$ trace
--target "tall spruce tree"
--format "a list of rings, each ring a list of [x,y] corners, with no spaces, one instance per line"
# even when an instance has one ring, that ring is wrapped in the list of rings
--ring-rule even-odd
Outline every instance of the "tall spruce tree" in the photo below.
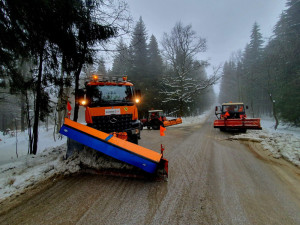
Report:
[[[280,118],[286,122],[290,122],[295,125],[300,125],[300,105],[296,103],[300,101],[300,39],[300,2],[293,0],[288,0],[286,6],[287,4],[287,9],[282,13],[280,19],[276,25],[274,31],[275,36],[272,41],[277,44],[273,46],[273,51],[277,51],[275,53],[281,56],[281,60],[277,66],[278,70],[277,69],[276,73],[280,82],[280,88],[278,89],[279,97],[277,98],[277,102],[276,107],[279,112]]]
[[[150,40],[148,47],[148,73],[150,74],[148,74],[151,79],[157,79],[160,77],[161,77],[163,70],[163,63],[160,51],[158,47],[158,44],[156,39],[154,35],[151,35]]]
[[[259,77],[262,76],[261,67],[261,63],[263,50],[263,46],[262,34],[261,36],[259,25],[255,22],[252,28],[250,39],[250,43],[246,46],[244,54],[243,64],[244,72],[242,82],[243,83],[244,99],[245,103],[249,105],[251,109],[253,118],[257,112],[259,114],[259,109],[261,105],[261,101],[263,93],[262,89],[258,82]]]
[[[154,35],[150,36],[150,41],[148,47],[148,54],[147,73],[143,80],[144,85],[143,86],[143,101],[140,108],[141,112],[141,114],[145,113],[150,109],[152,108],[157,109],[161,107],[161,102],[160,95],[158,94],[161,86],[161,82],[163,71],[163,64],[162,59],[158,45],[157,41]]]
[[[222,78],[221,81],[219,97],[219,101],[222,103],[231,101],[236,102],[239,100],[238,97],[238,82],[237,72],[237,68],[236,63],[232,60],[229,61],[224,63],[223,70]]]
[[[131,59],[129,49],[128,47],[122,38],[121,38],[118,43],[116,49],[116,53],[114,57],[113,62],[111,74],[114,75],[132,75],[130,74],[131,64]]]
[[[136,86],[141,88],[144,87],[144,78],[148,76],[148,70],[147,72],[148,65],[148,61],[147,42],[146,44],[147,38],[147,34],[145,25],[142,19],[142,17],[140,17],[138,22],[137,22],[133,32],[131,43],[132,65],[130,69],[130,78],[134,83],[135,81]]]

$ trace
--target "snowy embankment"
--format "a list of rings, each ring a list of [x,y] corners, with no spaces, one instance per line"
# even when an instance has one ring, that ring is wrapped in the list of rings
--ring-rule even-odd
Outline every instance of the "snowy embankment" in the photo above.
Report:
[[[174,127],[188,126],[194,124],[199,124],[204,122],[211,114],[211,110],[207,111],[201,114],[202,115],[187,117],[183,117],[182,120],[182,124],[175,125]]]
[[[280,126],[274,131],[274,122],[269,119],[264,119],[261,121],[263,129],[261,130],[248,130],[247,133],[232,136],[231,139],[248,141],[259,142],[265,151],[267,149],[274,158],[283,158],[297,166],[300,167],[300,128],[295,128],[287,126]]]
[[[47,129],[41,128],[39,131],[38,155],[28,155],[28,137],[26,132],[19,132],[17,138],[14,136],[0,134],[0,140],[0,202],[4,199],[15,194],[20,194],[37,183],[48,179],[56,175],[67,174],[76,172],[79,168],[79,166],[64,159],[66,151],[66,137],[57,137],[55,142],[53,136],[53,128]]]

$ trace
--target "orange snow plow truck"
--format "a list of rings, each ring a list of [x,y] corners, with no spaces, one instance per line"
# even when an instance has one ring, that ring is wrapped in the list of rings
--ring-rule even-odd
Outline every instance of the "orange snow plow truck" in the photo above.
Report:
[[[151,129],[155,130],[159,130],[160,128],[160,126],[165,127],[166,127],[183,123],[182,122],[182,118],[180,117],[176,118],[170,117],[166,117],[163,112],[163,110],[150,110],[149,109],[147,118],[141,119],[142,124],[143,127],[147,127],[147,129],[153,128]]]
[[[235,103],[229,102],[231,103],[223,103],[222,106],[216,106],[215,111],[215,115],[216,115],[218,119],[214,121],[214,128],[218,128],[222,131],[233,131],[246,132],[247,129],[255,129],[260,130],[262,129],[260,123],[260,118],[247,118],[245,111],[245,107],[243,103]],[[248,109],[247,105],[246,108]]]
[[[159,176],[165,178],[168,174],[168,161],[162,157],[164,148],[161,149],[161,153],[137,145],[140,135],[141,123],[138,118],[137,102],[139,104],[141,95],[139,90],[135,90],[133,84],[127,81],[127,77],[108,77],[93,75],[91,81],[85,83],[85,89],[80,89],[79,94],[76,99],[77,104],[85,107],[85,115],[86,125],[78,123],[66,118],[64,124],[60,129],[60,133],[68,137],[67,152],[67,158],[73,155],[74,152],[80,152],[87,149],[88,152],[98,151],[98,154],[108,162],[124,164],[128,165],[134,171],[146,173],[146,176],[155,177]],[[118,171],[119,176],[126,176],[131,174],[122,174],[119,170],[124,167],[120,165]],[[117,172],[116,168],[111,168],[112,174]]]

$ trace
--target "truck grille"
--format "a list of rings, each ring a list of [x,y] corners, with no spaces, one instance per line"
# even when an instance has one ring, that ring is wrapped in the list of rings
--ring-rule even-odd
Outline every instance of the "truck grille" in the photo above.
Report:
[[[96,116],[92,117],[93,124],[89,124],[87,125],[101,131],[108,133],[115,132],[122,132],[126,130],[127,129],[131,128],[132,115],[130,114],[127,114],[123,115],[118,115],[100,116]]]

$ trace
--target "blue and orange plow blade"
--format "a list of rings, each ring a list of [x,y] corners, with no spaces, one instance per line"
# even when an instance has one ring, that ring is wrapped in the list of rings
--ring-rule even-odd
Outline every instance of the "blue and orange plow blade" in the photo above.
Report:
[[[73,121],[65,117],[65,121],[63,125],[60,130],[60,133],[80,143],[96,150],[114,158],[137,167],[151,174],[155,173],[158,166],[162,158],[162,154],[154,151],[121,139],[95,129]]]

